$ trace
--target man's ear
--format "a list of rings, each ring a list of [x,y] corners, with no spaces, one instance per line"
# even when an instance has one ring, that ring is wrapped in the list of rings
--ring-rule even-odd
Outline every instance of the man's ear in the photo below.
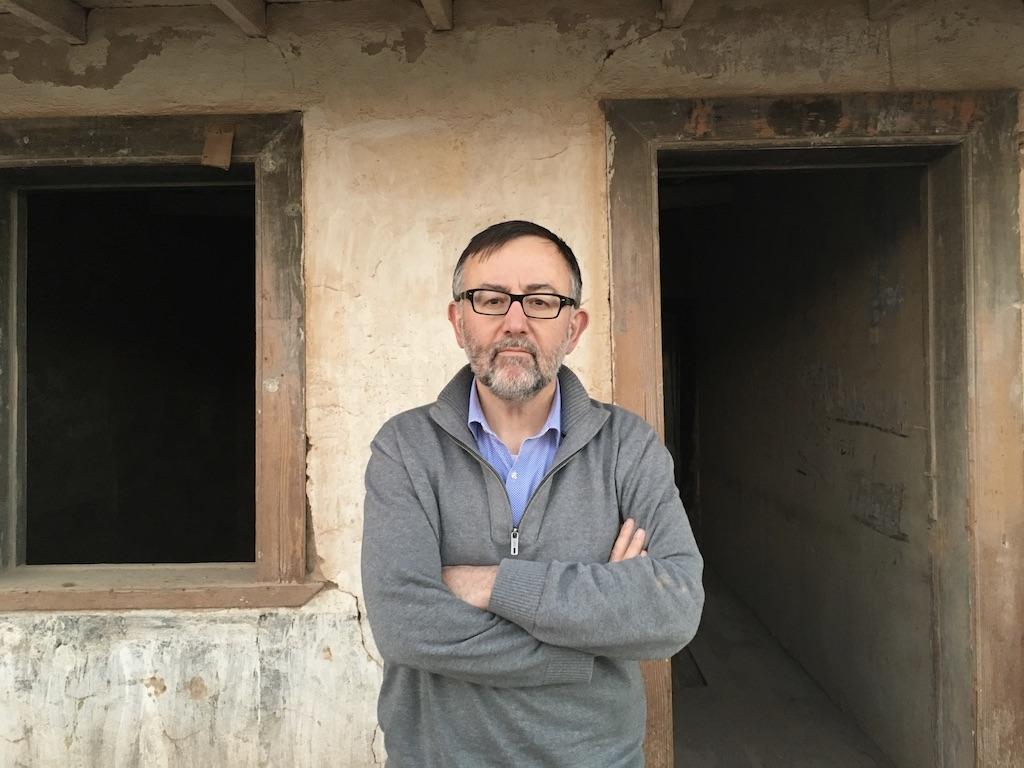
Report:
[[[580,337],[589,324],[589,316],[585,309],[577,309],[573,311],[573,316],[570,321],[569,334],[569,343],[567,347],[566,354],[574,350],[578,342]]]
[[[459,321],[459,309],[455,301],[451,301],[448,306],[448,319],[452,326],[455,334],[456,341],[459,347],[465,349],[465,344],[460,328]]]

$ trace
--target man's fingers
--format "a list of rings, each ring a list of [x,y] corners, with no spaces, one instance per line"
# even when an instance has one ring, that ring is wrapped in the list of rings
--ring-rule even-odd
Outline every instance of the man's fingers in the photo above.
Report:
[[[610,563],[631,559],[638,556],[645,555],[646,532],[636,526],[636,522],[631,518],[623,522],[609,558]]]
[[[635,521],[631,518],[625,521],[622,526],[615,542],[609,558],[609,562],[618,562],[625,559],[625,554],[629,546],[632,539],[635,527]]]
[[[636,529],[630,541],[623,559],[626,560],[631,559],[640,555],[644,548],[645,538],[645,531],[642,529]]]

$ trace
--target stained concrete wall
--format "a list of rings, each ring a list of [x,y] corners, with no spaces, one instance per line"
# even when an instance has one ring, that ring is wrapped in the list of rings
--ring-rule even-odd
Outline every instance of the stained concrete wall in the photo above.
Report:
[[[471,233],[498,218],[522,216],[548,223],[565,236],[582,257],[591,328],[571,360],[597,397],[610,397],[605,133],[599,98],[1003,87],[1024,85],[1018,57],[1024,46],[1024,8],[1015,0],[921,2],[889,21],[869,21],[862,0],[698,3],[682,30],[659,30],[653,0],[530,2],[467,0],[457,3],[455,32],[432,34],[418,5],[400,0],[353,0],[344,3],[282,4],[269,8],[269,39],[248,39],[212,7],[92,10],[88,45],[73,47],[38,36],[10,15],[0,15],[0,117],[302,110],[305,116],[305,255],[309,498],[316,573],[336,584],[302,611],[9,616],[0,620],[0,764],[46,765],[53,754],[78,765],[208,765],[210,750],[223,749],[224,765],[371,765],[380,760],[373,704],[380,673],[357,607],[362,475],[370,437],[386,415],[430,399],[462,361],[442,316],[452,260]],[[57,714],[46,726],[40,714],[49,701]],[[402,312],[387,309],[398,295]]]

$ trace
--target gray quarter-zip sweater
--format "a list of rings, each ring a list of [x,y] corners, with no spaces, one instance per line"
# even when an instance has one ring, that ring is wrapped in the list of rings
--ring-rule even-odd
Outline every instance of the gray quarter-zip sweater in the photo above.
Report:
[[[484,766],[636,768],[643,765],[645,697],[638,659],[667,658],[691,641],[703,606],[702,563],[674,482],[670,456],[646,421],[620,408],[591,400],[573,372],[560,369],[563,437],[552,466],[529,501],[518,529],[518,555],[511,555],[511,509],[503,482],[478,452],[466,423],[472,374],[467,365],[446,387],[435,402],[391,418],[375,437],[367,470],[362,557],[363,589],[372,632],[385,663],[378,712],[391,768],[480,768]],[[500,565],[487,612],[456,599],[441,580],[442,565]],[[647,531],[648,556],[611,564],[606,562],[622,522],[630,516]]]

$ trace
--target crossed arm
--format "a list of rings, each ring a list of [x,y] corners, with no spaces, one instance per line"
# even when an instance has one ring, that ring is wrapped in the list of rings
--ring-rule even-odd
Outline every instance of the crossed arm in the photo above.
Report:
[[[455,596],[472,606],[487,611],[499,566],[470,566],[458,565],[442,567],[442,578],[445,584]],[[647,553],[644,547],[646,532],[637,526],[633,518],[628,518],[621,528],[609,557],[608,563],[622,562],[639,556],[646,557]]]
[[[674,474],[668,451],[648,426],[637,419],[624,426],[615,473],[617,500],[622,513],[644,529],[642,534],[628,520],[619,534],[608,563],[538,562],[519,558],[503,560],[496,568],[445,571],[443,579],[452,592],[472,605],[512,621],[543,642],[601,656],[629,659],[667,658],[691,640],[698,626],[704,597],[701,579],[703,564],[672,478]]]

